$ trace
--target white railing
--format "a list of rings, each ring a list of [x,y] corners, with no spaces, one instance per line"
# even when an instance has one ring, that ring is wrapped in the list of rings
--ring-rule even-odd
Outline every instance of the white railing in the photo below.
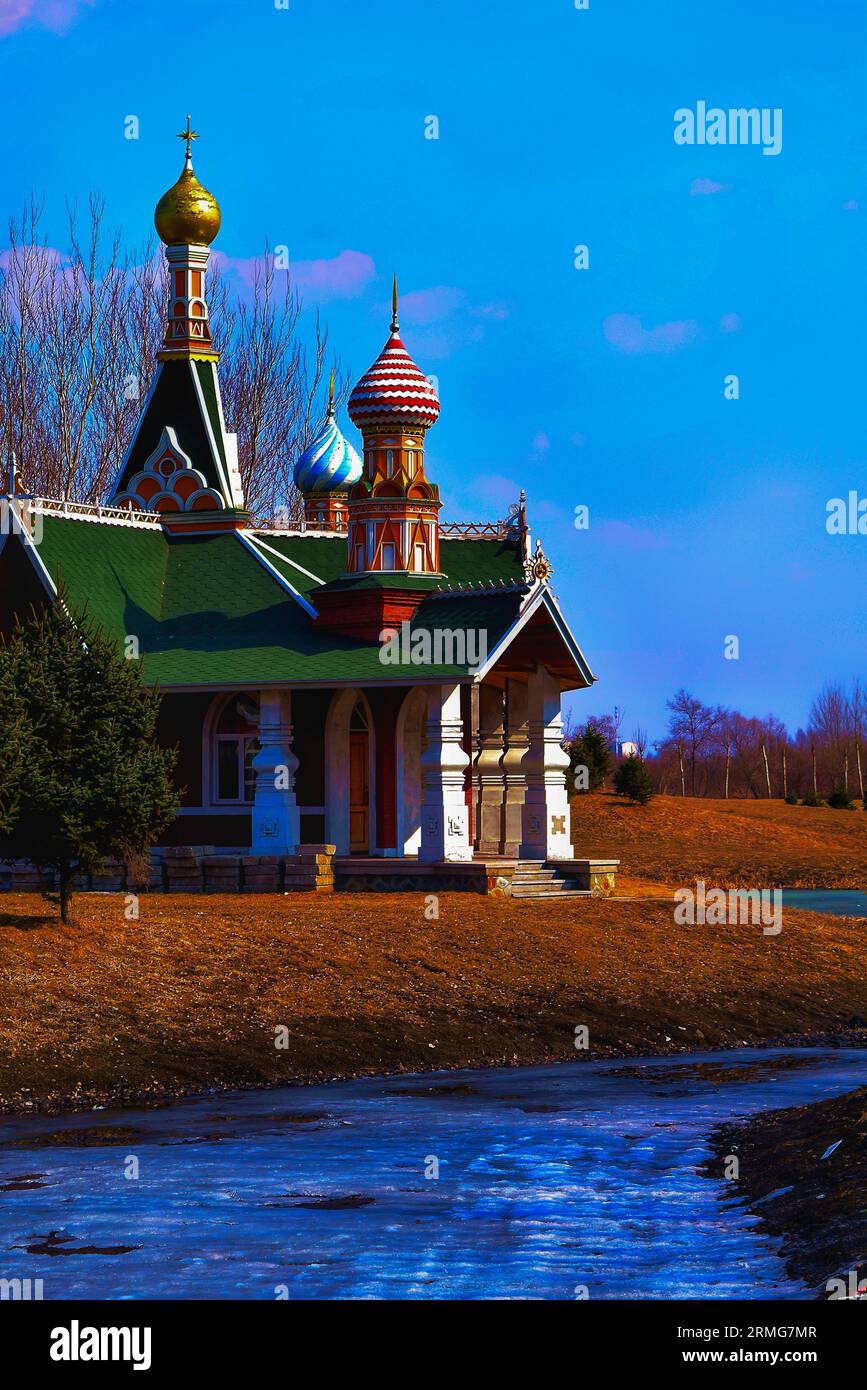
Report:
[[[133,509],[75,502],[63,499],[56,499],[37,496],[23,496],[16,500],[26,503],[30,510],[88,520],[118,522],[133,525],[161,525],[161,517],[159,513]]]
[[[505,540],[514,534],[514,529],[508,521],[499,520],[492,522],[444,522],[439,525],[440,538],[451,539]],[[346,536],[348,530],[346,526],[325,531],[314,523],[309,523],[302,519],[296,521],[279,518],[257,518],[251,518],[250,528],[257,531],[262,530],[285,535],[322,534]]]
[[[77,502],[68,500],[21,494],[15,500],[34,511],[81,519],[147,526],[160,526],[162,518],[159,513],[129,508]],[[507,519],[491,522],[442,522],[439,529],[440,537],[447,539],[507,540],[514,532],[514,526]],[[250,519],[250,529],[286,534],[345,535],[346,531],[325,530],[302,519],[296,521],[279,518],[257,518]]]
[[[450,539],[482,539],[503,540],[508,538],[510,534],[510,528],[507,521],[496,521],[491,523],[481,522],[462,523],[462,522],[441,523],[439,530],[441,538]]]

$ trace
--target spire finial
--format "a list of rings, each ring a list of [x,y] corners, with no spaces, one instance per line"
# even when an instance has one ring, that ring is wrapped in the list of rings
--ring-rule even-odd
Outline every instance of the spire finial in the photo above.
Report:
[[[334,395],[335,373],[333,366],[330,373],[328,408],[328,417],[332,416],[334,413]]]
[[[189,114],[187,114],[186,129],[178,134],[177,138],[185,140],[186,144],[185,161],[188,167],[192,167],[191,158],[191,145],[193,140],[199,138],[198,133],[191,129],[191,119]]]
[[[399,332],[398,313],[398,292],[397,277],[395,273],[393,280],[392,307],[392,313],[391,330],[393,334]]]

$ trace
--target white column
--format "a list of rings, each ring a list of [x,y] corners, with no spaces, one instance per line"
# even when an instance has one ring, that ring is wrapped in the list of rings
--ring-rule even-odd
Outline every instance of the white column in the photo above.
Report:
[[[254,854],[294,854],[300,842],[300,817],[295,794],[295,776],[299,763],[292,749],[291,695],[284,691],[261,691],[260,696],[259,731],[260,748],[251,761],[256,777],[252,822],[252,849]]]
[[[506,712],[505,751],[502,762],[505,789],[504,796],[502,854],[518,858],[523,834],[523,810],[526,794],[526,775],[524,765],[529,745],[528,712],[528,688],[526,683],[507,677],[506,688]]]
[[[426,735],[428,743],[421,756],[422,790],[421,818],[422,832],[419,859],[427,862],[472,860],[472,847],[469,841],[469,819],[464,790],[464,772],[470,761],[462,745],[463,732],[459,685],[428,687]]]
[[[529,747],[524,763],[527,785],[522,817],[523,830],[519,856],[532,859],[566,859],[574,857],[570,831],[570,814],[566,781],[569,757],[561,746],[562,732],[560,681],[543,668],[538,668],[530,677],[528,686]]]
[[[479,853],[485,855],[498,855],[503,835],[504,777],[503,772],[504,702],[502,690],[494,686],[483,684],[473,690],[478,698],[478,720],[474,769],[474,791],[476,811],[475,842]]]

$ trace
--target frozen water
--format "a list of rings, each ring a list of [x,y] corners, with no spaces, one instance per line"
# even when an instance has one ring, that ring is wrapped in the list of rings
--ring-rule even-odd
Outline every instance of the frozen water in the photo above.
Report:
[[[6,1119],[0,1132],[0,1278],[43,1278],[45,1298],[478,1298],[574,1298],[583,1285],[591,1298],[796,1298],[806,1296],[724,1182],[699,1176],[713,1124],[739,1116],[835,1096],[867,1082],[867,1052],[852,1049],[742,1050],[737,1052],[364,1079],[312,1087],[229,1093],[153,1109]]]

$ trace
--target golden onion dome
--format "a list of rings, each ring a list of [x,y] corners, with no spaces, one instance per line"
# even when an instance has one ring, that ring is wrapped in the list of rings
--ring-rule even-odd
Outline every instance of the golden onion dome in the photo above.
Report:
[[[189,118],[188,129],[181,138],[187,138],[187,152],[184,168],[178,180],[160,199],[155,210],[154,221],[159,238],[167,245],[191,244],[209,246],[220,230],[221,216],[219,206],[213,195],[199,182],[194,172],[189,147],[189,138],[196,138],[194,133],[189,131]]]
[[[179,179],[160,199],[155,210],[154,221],[159,238],[167,245],[190,244],[209,246],[219,232],[221,217],[219,206],[215,198],[196,178],[191,161],[187,161]]]

